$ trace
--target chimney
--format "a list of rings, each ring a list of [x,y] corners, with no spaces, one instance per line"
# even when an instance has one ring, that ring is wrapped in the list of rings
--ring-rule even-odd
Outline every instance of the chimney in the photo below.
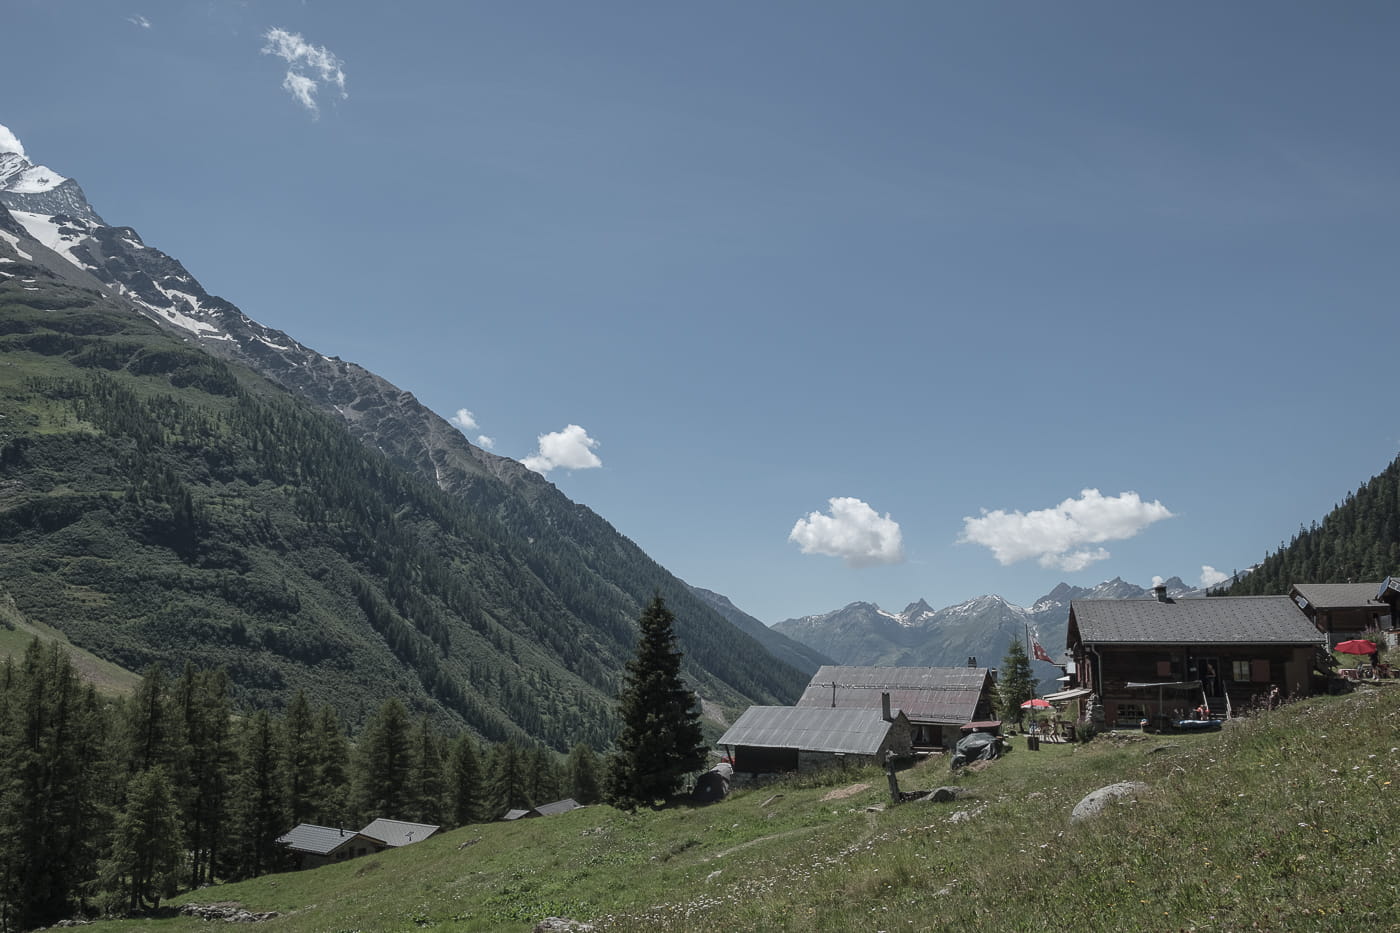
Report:
[[[967,668],[977,668],[977,660],[975,656],[969,656],[967,660]]]
[[[1152,587],[1156,600],[1164,603],[1169,601],[1167,595],[1167,587],[1163,584],[1159,584]]]
[[[882,700],[882,716],[885,721],[892,721],[890,694],[887,692],[882,692],[881,696]]]

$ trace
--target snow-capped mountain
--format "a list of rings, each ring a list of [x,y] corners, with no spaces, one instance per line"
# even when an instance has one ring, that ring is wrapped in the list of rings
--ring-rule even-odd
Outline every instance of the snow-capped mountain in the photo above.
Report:
[[[974,657],[981,666],[998,667],[1014,637],[1025,642],[1028,633],[1058,662],[1064,656],[1070,601],[1078,599],[1127,599],[1148,597],[1152,590],[1115,578],[1089,588],[1060,584],[1026,609],[995,595],[986,595],[935,611],[922,599],[900,612],[889,612],[870,602],[856,602],[832,612],[781,621],[772,628],[847,665],[961,666]],[[1163,583],[1172,598],[1204,597],[1205,590],[1190,588],[1177,576]],[[1047,686],[1062,673],[1055,665],[1036,661],[1032,668]]]
[[[4,193],[4,203],[8,208],[45,216],[61,214],[95,225],[105,225],[103,221],[92,209],[78,184],[44,166],[32,164],[18,152],[0,152],[0,192]]]
[[[88,202],[78,183],[13,151],[0,153],[0,204],[27,235],[67,263],[70,270],[53,270],[69,278],[74,270],[111,296],[123,298],[142,314],[215,355],[238,362],[344,420],[355,435],[452,492],[463,492],[477,475],[487,473],[518,484],[548,483],[518,462],[489,453],[469,443],[455,427],[420,404],[415,397],[356,364],[320,354],[281,331],[259,324],[230,302],[209,294],[177,260],[144,242],[133,228],[108,225]]]

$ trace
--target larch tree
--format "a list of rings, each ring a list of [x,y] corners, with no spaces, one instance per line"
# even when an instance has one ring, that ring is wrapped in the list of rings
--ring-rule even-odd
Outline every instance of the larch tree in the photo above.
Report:
[[[584,743],[578,743],[571,751],[568,757],[566,766],[571,797],[580,804],[596,804],[602,797],[597,756],[591,747]]]
[[[640,635],[636,656],[628,663],[618,711],[623,726],[610,761],[606,784],[607,802],[630,811],[642,806],[654,806],[676,792],[687,775],[703,768],[709,751],[704,744],[697,699],[681,678],[681,657],[674,631],[675,618],[659,595],[654,597],[639,619]]]
[[[449,756],[449,820],[453,826],[462,826],[483,820],[484,799],[481,770],[475,740],[467,733],[458,736],[452,744]]]
[[[367,822],[377,818],[408,819],[414,808],[412,779],[414,762],[408,713],[401,701],[391,698],[383,703],[367,723],[357,748],[354,799],[354,809],[360,820]]]

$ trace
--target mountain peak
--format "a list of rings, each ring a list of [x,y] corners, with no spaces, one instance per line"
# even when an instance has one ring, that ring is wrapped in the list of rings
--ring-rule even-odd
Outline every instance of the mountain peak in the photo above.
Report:
[[[44,166],[31,163],[21,151],[0,151],[0,204],[12,210],[51,216],[65,215],[105,227],[105,222],[94,211],[76,182]],[[0,134],[0,148],[6,145],[7,131]]]

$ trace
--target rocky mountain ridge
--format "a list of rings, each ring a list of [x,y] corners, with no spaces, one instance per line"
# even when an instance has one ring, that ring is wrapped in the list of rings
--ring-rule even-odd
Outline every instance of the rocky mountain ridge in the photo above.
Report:
[[[1015,637],[1024,643],[1028,632],[1058,662],[1064,653],[1070,602],[1077,599],[1130,599],[1151,596],[1151,589],[1116,578],[1088,588],[1061,583],[1026,609],[995,595],[984,595],[935,611],[921,598],[898,613],[889,612],[870,602],[856,602],[831,612],[780,621],[773,629],[836,660],[838,664],[861,665],[962,666],[974,657],[981,666],[997,667]],[[1204,597],[1205,590],[1189,587],[1177,576],[1163,582],[1172,598]],[[1045,684],[1062,674],[1055,665],[1034,660],[1032,669]]]

